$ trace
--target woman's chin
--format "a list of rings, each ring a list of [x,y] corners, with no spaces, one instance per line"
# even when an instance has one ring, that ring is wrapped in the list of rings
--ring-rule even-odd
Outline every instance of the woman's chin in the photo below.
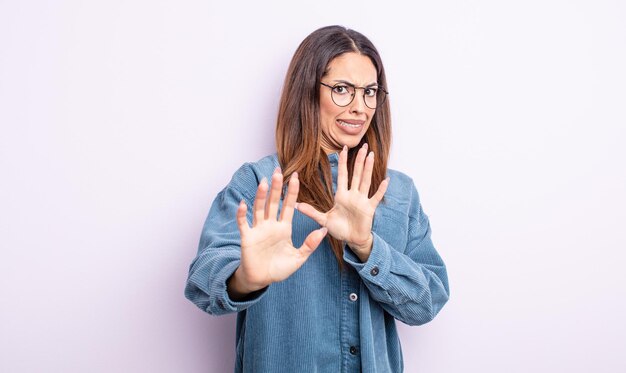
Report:
[[[359,146],[360,143],[363,136],[351,136],[351,138],[347,139],[344,140],[343,144],[347,145],[349,149],[351,149]]]
[[[338,152],[342,150],[344,145],[351,149],[359,146],[359,145],[364,135],[360,133],[356,135],[350,135],[342,134],[339,136],[334,136],[330,142],[333,146],[322,146],[326,151],[328,153]]]

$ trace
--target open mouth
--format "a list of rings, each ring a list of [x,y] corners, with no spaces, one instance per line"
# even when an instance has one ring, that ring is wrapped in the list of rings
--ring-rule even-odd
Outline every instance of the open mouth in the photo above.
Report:
[[[349,128],[358,128],[362,127],[363,124],[361,123],[349,123],[341,120],[337,120],[337,123],[341,126]]]

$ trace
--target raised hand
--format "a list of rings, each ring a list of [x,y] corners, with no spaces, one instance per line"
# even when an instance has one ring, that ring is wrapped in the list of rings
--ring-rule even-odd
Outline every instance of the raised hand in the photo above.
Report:
[[[326,234],[326,227],[314,231],[308,235],[300,249],[294,248],[291,238],[292,234],[292,219],[299,189],[298,174],[294,173],[290,179],[287,192],[280,215],[278,216],[279,205],[283,183],[283,177],[278,167],[272,177],[272,187],[268,198],[268,184],[265,178],[259,184],[253,208],[253,223],[251,228],[246,218],[247,206],[242,200],[237,211],[237,220],[241,238],[241,258],[240,265],[228,282],[228,294],[235,299],[243,297],[247,294],[261,289],[273,283],[284,280],[300,268],[320,243]]]
[[[382,181],[374,195],[370,199],[368,195],[371,183],[372,172],[374,163],[374,152],[367,153],[367,144],[364,144],[357,154],[350,188],[348,188],[348,175],[347,164],[348,152],[345,146],[339,155],[337,183],[334,206],[328,211],[323,214],[307,203],[297,203],[297,209],[314,220],[323,227],[327,228],[330,235],[339,240],[346,242],[348,245],[364,263],[367,259],[371,251],[373,239],[371,232],[375,210],[386,192],[389,182],[389,177]]]

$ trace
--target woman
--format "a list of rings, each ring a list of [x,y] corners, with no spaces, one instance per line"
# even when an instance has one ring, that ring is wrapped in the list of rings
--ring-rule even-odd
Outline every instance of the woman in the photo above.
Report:
[[[213,315],[238,312],[236,334],[236,372],[397,372],[404,370],[395,319],[410,325],[419,325],[431,321],[447,301],[449,292],[445,266],[431,243],[429,221],[422,210],[419,197],[411,179],[402,173],[387,168],[391,136],[390,113],[384,69],[379,54],[371,42],[360,33],[336,25],[315,30],[302,42],[292,59],[283,88],[276,130],[277,153],[241,167],[214,201],[203,229],[198,255],[191,265],[185,295],[200,308]]]

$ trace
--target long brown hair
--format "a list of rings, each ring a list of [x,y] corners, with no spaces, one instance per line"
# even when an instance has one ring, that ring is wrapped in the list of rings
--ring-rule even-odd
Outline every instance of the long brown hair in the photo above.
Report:
[[[278,158],[286,181],[296,171],[300,182],[299,201],[308,203],[323,212],[330,210],[334,204],[331,169],[328,158],[321,146],[322,133],[319,115],[320,83],[331,60],[345,53],[355,52],[369,57],[377,71],[377,83],[387,88],[385,72],[379,53],[369,39],[360,33],[340,26],[326,26],[315,31],[305,38],[297,49],[291,61],[285,80],[280,101],[276,130],[276,142]],[[376,109],[370,125],[359,145],[348,152],[348,172],[350,181],[357,151],[367,141],[369,149],[375,153],[375,159],[369,196],[373,195],[386,176],[387,163],[391,142],[391,129],[389,101],[387,99],[382,106]],[[343,243],[331,236],[327,236],[339,264],[339,268],[343,268]]]

